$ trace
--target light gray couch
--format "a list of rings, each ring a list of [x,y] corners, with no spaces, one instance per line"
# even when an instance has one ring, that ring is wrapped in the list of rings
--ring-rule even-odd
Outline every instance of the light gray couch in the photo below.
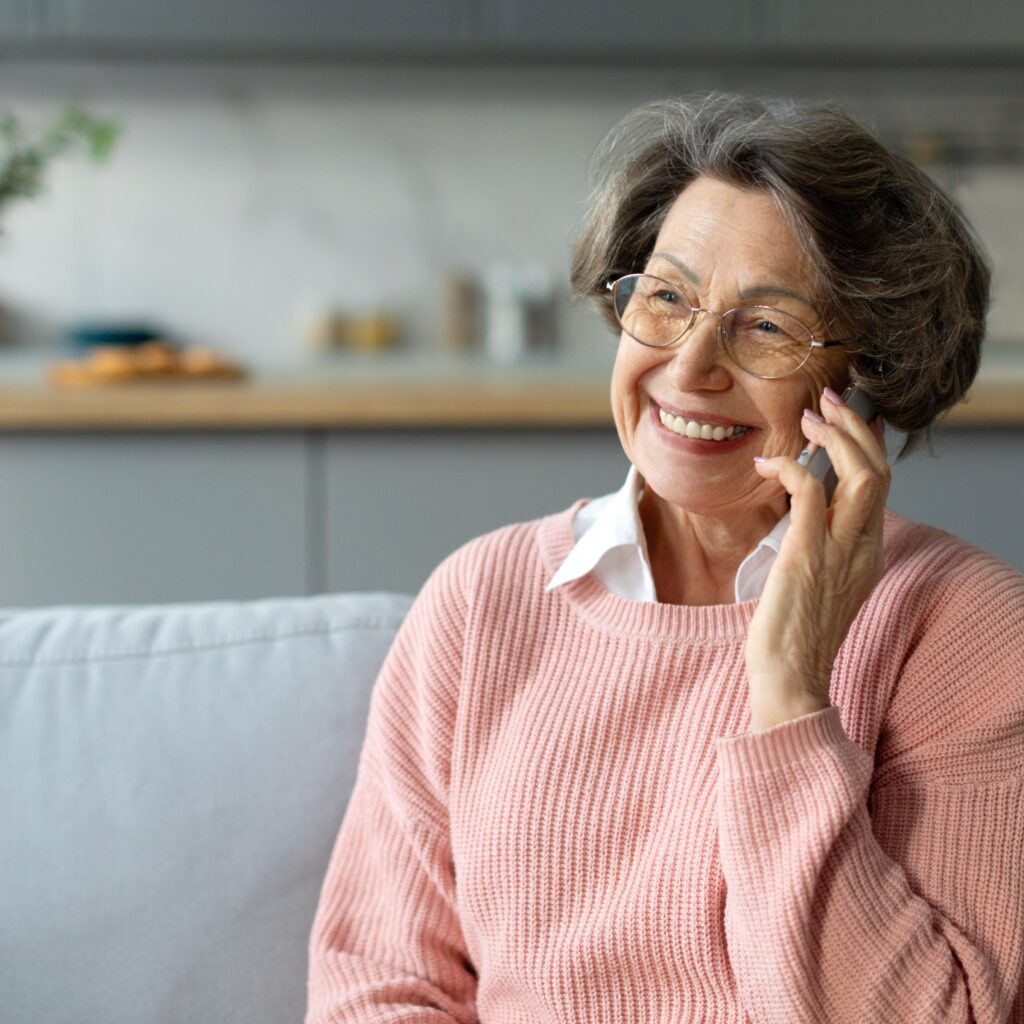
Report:
[[[413,598],[404,594],[362,593],[238,602],[0,610],[0,1020],[5,1024],[180,1024],[300,1022],[304,1012],[308,935],[328,858],[353,785],[374,680]]]

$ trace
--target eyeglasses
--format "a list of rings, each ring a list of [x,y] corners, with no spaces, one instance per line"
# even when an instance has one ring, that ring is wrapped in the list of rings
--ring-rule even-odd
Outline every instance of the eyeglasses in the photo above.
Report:
[[[649,274],[630,274],[608,282],[606,288],[612,292],[612,304],[619,324],[631,338],[649,347],[667,347],[680,339],[694,324],[700,312],[719,317],[719,338],[730,358],[744,371],[762,379],[776,379],[790,375],[801,368],[816,348],[825,348],[844,344],[853,339],[823,341],[816,339],[808,327],[792,315],[768,306],[751,306],[734,308],[720,314],[700,307],[676,285]]]

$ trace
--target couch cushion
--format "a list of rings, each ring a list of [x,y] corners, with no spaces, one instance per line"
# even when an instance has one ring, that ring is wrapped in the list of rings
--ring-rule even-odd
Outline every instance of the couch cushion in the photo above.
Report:
[[[249,1024],[303,1019],[308,936],[327,863],[355,778],[373,682],[413,597],[404,594],[366,593],[250,601],[167,605],[0,610],[0,1005],[2,1020],[56,1024],[245,1021]]]

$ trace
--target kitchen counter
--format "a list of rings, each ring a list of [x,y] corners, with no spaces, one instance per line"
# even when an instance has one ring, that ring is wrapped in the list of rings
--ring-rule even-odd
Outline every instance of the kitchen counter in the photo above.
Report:
[[[476,357],[391,355],[367,357],[338,356],[302,366],[263,367],[242,382],[137,383],[58,391],[45,381],[47,358],[0,355],[0,431],[29,431],[247,429],[466,427],[613,427],[609,396],[612,353],[608,353],[608,365],[580,368],[565,357],[541,359],[512,368],[497,367]],[[942,425],[958,427],[1024,427],[1024,353],[989,353],[967,400],[949,412]]]

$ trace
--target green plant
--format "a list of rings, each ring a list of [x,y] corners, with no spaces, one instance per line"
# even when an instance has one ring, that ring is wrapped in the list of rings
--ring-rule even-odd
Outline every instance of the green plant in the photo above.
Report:
[[[0,158],[0,211],[15,199],[35,197],[43,191],[45,169],[54,158],[68,151],[83,147],[93,162],[102,163],[112,152],[120,132],[120,126],[112,120],[96,118],[76,107],[69,107],[37,137],[30,137],[18,119],[12,114],[0,115],[0,140],[5,148]]]

